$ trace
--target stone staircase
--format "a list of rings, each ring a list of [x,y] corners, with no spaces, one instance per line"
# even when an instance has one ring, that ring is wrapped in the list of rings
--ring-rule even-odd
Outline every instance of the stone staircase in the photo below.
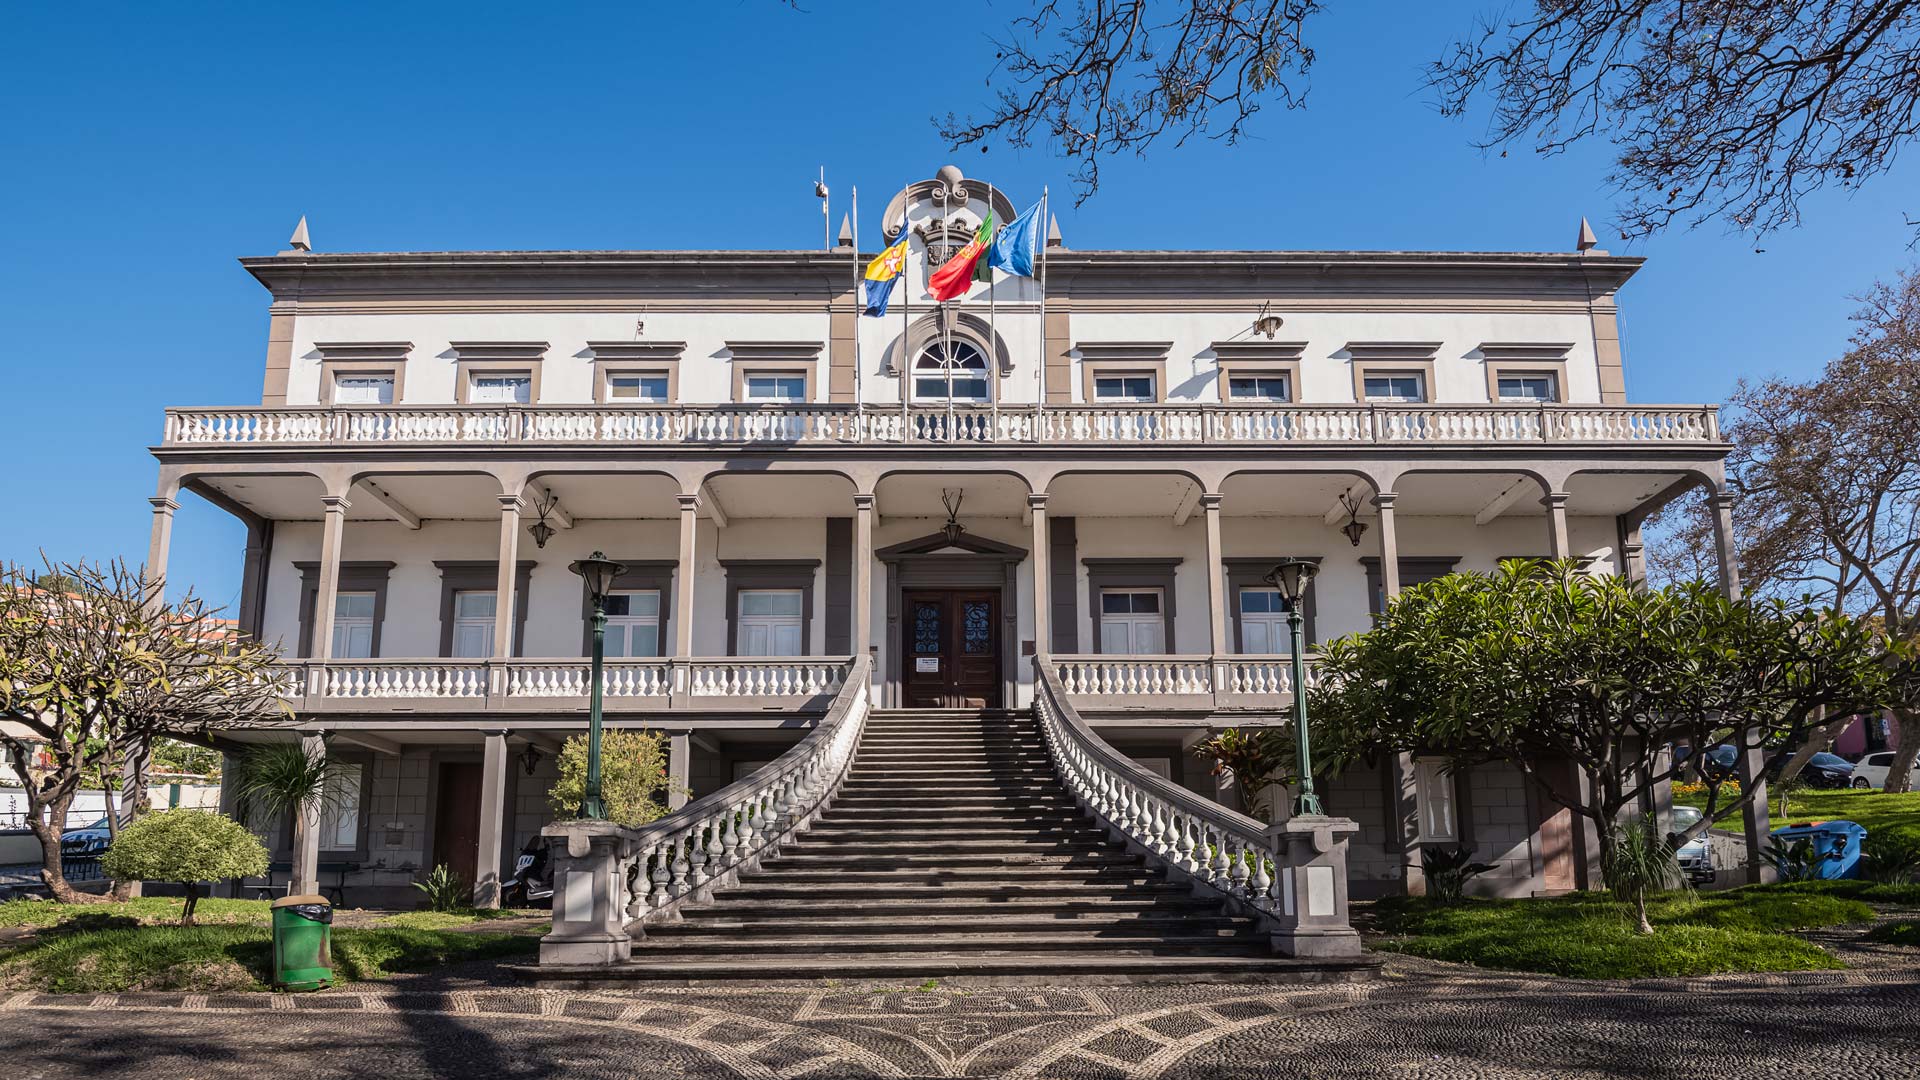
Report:
[[[1052,981],[1082,975],[1189,980],[1350,979],[1370,967],[1363,961],[1308,961],[1276,956],[1250,919],[1230,917],[1131,854],[1082,813],[1056,779],[1030,713],[877,709],[869,719],[844,786],[809,829],[711,901],[685,909],[683,921],[649,926],[633,943],[632,962],[605,974],[619,980],[679,980],[982,977],[1003,981]]]

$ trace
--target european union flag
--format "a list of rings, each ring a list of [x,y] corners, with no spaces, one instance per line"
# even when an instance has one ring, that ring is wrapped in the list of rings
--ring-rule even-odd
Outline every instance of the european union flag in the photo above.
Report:
[[[1001,230],[992,241],[987,258],[988,265],[1017,276],[1034,277],[1040,233],[1039,224],[1041,202],[1036,203]]]

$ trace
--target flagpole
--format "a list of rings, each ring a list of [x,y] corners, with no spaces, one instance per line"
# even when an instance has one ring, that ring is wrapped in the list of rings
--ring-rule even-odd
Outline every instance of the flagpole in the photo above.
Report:
[[[953,423],[953,409],[951,379],[951,313],[946,300],[939,300],[937,304],[939,312],[938,319],[941,331],[942,367],[947,383],[946,403],[947,423],[943,438],[951,438]],[[951,190],[947,199],[942,199],[942,242],[949,242],[948,219],[952,199]],[[949,254],[949,259],[942,262],[943,269],[954,256]]]
[[[1051,228],[1048,186],[1043,185],[1043,196],[1040,219],[1036,224],[1039,230],[1039,275],[1038,280],[1040,301],[1039,360],[1037,367],[1035,438],[1040,436],[1041,413],[1044,408],[1046,390],[1045,379],[1046,347],[1045,312],[1047,295],[1046,284],[1046,257]]]
[[[853,383],[856,439],[863,436],[861,420],[863,411],[863,401],[861,392],[862,370],[861,350],[862,284],[863,275],[860,257],[858,199],[857,185],[850,189],[852,212],[852,230],[853,240],[851,257],[854,276],[853,300],[854,312],[853,328],[854,332],[854,355],[855,363]]]
[[[997,348],[998,342],[996,316],[997,288],[991,258],[992,245],[990,240],[988,251],[982,254],[988,261],[987,279],[989,302],[989,331],[988,354],[984,359],[987,366],[987,387],[989,394],[991,431],[990,438],[997,439],[999,426],[998,419],[999,376],[997,358]],[[993,185],[988,182],[988,210],[991,215],[995,206]]]
[[[900,275],[902,296],[901,307],[903,326],[901,345],[899,381],[901,402],[901,439],[903,443],[910,441],[911,362],[908,353],[910,333],[910,244],[903,256]],[[900,239],[905,239],[908,226],[907,213],[903,211]]]

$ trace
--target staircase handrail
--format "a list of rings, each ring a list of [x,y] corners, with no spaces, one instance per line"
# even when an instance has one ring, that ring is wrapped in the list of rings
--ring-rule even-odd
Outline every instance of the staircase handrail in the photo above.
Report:
[[[541,834],[555,844],[574,843],[584,855],[587,834],[617,837],[617,880],[624,883],[622,901],[629,925],[676,920],[684,903],[709,901],[716,890],[731,885],[808,824],[828,804],[843,782],[867,716],[871,656],[855,657],[836,697],[813,729],[779,757],[751,773],[656,820],[637,827],[605,823],[562,822],[547,826]]]
[[[1239,913],[1268,921],[1278,912],[1286,846],[1283,825],[1269,825],[1195,793],[1148,770],[1110,745],[1086,723],[1068,699],[1049,656],[1035,656],[1035,716],[1061,781],[1081,806],[1176,880],[1191,880],[1200,891],[1215,894]]]

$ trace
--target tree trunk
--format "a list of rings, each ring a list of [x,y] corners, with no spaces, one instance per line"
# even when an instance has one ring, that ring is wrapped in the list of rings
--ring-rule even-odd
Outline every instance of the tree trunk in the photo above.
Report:
[[[1854,718],[1850,716],[1836,720],[1817,723],[1809,729],[1807,737],[1801,746],[1784,765],[1777,782],[1784,787],[1793,784],[1815,754],[1830,750],[1839,735],[1852,723]],[[1823,717],[1826,711],[1823,707],[1820,712]]]
[[[74,796],[69,794],[45,804],[44,809],[30,806],[29,827],[41,844],[42,854],[42,877],[54,899],[63,903],[100,903],[104,898],[74,889],[64,876],[61,847],[66,817]]]
[[[1637,933],[1644,935],[1652,935],[1654,931],[1649,919],[1646,893],[1642,891],[1635,896],[1635,900],[1637,919]]]
[[[186,887],[186,897],[181,926],[195,926],[194,916],[198,897],[198,882],[187,882]]]
[[[1896,707],[1891,710],[1897,723],[1899,736],[1898,749],[1882,790],[1891,793],[1911,791],[1913,778],[1912,764],[1916,753],[1920,753],[1920,709],[1909,707]]]

